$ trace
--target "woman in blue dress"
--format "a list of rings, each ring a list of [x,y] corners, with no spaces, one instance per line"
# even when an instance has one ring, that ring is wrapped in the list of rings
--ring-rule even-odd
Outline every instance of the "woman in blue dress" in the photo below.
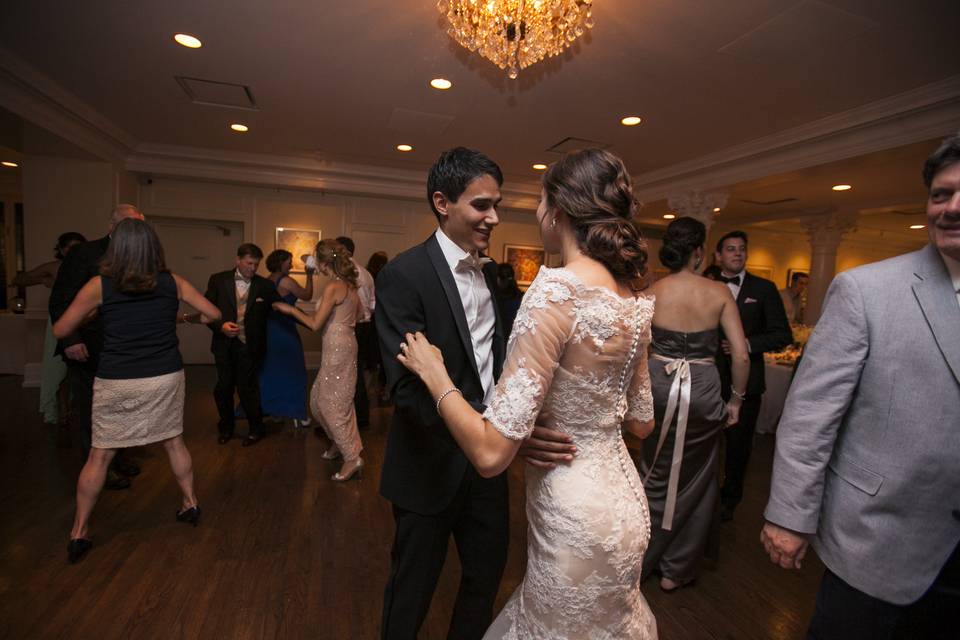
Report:
[[[271,311],[267,321],[267,348],[260,376],[261,403],[264,414],[277,418],[291,418],[296,428],[308,424],[306,408],[307,375],[303,348],[295,320],[286,315]],[[302,287],[289,275],[292,265],[292,253],[278,249],[269,254],[266,261],[269,277],[274,283],[283,301],[292,305],[298,300],[310,300],[313,296],[313,269],[307,269],[307,287]]]

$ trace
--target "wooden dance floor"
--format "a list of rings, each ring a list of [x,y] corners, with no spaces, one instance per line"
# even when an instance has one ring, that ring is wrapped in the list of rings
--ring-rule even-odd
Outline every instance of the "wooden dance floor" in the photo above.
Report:
[[[154,445],[136,451],[133,457],[143,468],[129,491],[104,491],[92,518],[93,549],[79,565],[67,565],[65,551],[73,515],[79,455],[64,430],[43,424],[38,410],[38,389],[21,389],[21,377],[0,376],[0,399],[5,408],[0,430],[4,512],[0,526],[0,638],[92,638],[327,639],[376,639],[393,530],[389,504],[377,492],[390,408],[374,409],[371,428],[362,432],[367,466],[363,479],[340,485],[328,479],[337,466],[320,458],[325,444],[309,433],[294,433],[289,426],[272,425],[268,438],[254,448],[241,448],[239,439],[221,447],[216,441],[215,409],[210,393],[215,378],[213,367],[189,367],[185,436],[194,460],[197,493],[205,515],[199,529],[173,521],[181,498],[161,446]],[[661,640],[803,638],[823,566],[810,553],[801,572],[785,572],[768,562],[758,541],[772,455],[772,436],[759,437],[747,483],[748,493],[733,522],[722,525],[718,561],[708,564],[697,584],[668,595],[661,592],[654,577],[642,587],[656,616]],[[525,560],[522,467],[516,462],[510,470],[512,534],[509,560],[498,600],[498,610],[521,580]],[[444,639],[457,587],[458,571],[453,546],[420,638]],[[245,422],[238,423],[238,433],[245,434]]]

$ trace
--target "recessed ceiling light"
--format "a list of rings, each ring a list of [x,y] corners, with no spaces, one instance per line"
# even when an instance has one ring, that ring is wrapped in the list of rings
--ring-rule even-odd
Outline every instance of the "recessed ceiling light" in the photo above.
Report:
[[[0,165],[11,168],[15,168],[18,167],[18,164],[14,162],[8,161],[1,161]]]
[[[713,208],[713,210],[714,213],[718,213],[722,210],[721,209],[720,207],[717,207]]]
[[[537,163],[532,165],[532,168],[535,170],[542,171],[547,169],[547,165],[542,163]]]
[[[246,125],[238,123],[234,123],[229,126],[233,131],[240,132],[247,132],[250,128]]]
[[[202,47],[202,42],[197,38],[188,34],[179,33],[174,36],[174,40],[179,44],[185,47],[194,49]]]
[[[671,213],[669,213],[663,215],[663,218],[668,220],[672,220],[676,218],[676,215]]]
[[[852,189],[852,186],[848,184],[839,184],[834,186],[833,185],[832,190],[837,191],[846,191]]]
[[[435,89],[444,90],[450,89],[452,86],[452,82],[444,78],[435,78],[430,81],[430,85]]]
[[[918,230],[926,228],[926,225],[920,224],[909,225],[909,229],[914,230]]]
[[[642,122],[642,118],[638,116],[626,116],[621,119],[621,123],[625,126],[634,126],[638,125]]]
[[[407,144],[398,144],[396,147],[397,150],[403,152],[408,152],[413,151],[413,147],[411,145]]]

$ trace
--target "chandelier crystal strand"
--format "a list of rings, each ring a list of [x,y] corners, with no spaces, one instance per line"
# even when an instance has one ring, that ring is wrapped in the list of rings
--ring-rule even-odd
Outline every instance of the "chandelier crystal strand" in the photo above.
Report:
[[[593,27],[592,0],[439,0],[437,6],[439,11],[446,16],[449,24],[448,35],[471,52],[476,52],[508,72],[509,78],[516,79],[520,70],[548,57],[559,55],[587,30]]]

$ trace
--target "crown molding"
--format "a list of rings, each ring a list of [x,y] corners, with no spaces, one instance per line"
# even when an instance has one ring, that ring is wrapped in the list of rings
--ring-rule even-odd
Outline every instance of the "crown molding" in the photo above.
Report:
[[[126,169],[147,174],[279,187],[316,190],[327,192],[397,198],[421,201],[425,195],[424,172],[401,169],[292,156],[283,156],[153,144],[141,144],[126,160]],[[539,186],[520,183],[503,189],[504,207],[514,210],[535,210],[539,200]]]
[[[635,177],[634,188],[638,198],[650,202],[666,198],[669,193],[690,189],[709,190],[727,188],[737,183],[832,162],[956,133],[960,127],[960,75],[952,77],[773,134]]]
[[[24,119],[51,132],[106,161],[121,162],[139,144],[138,140],[123,130],[76,96],[5,48],[0,47],[0,105]]]

